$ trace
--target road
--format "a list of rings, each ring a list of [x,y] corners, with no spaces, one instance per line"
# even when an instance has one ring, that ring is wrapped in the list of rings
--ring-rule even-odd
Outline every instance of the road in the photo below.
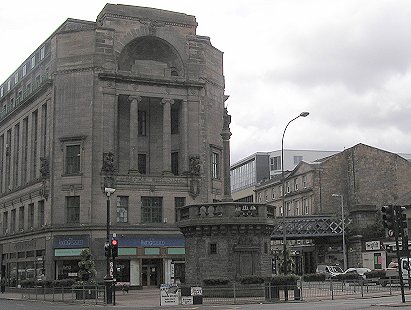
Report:
[[[180,306],[158,307],[145,307],[141,308],[136,305],[132,306],[126,306],[122,305],[114,306],[110,305],[106,306],[102,305],[87,305],[75,303],[71,304],[56,303],[48,302],[34,301],[12,300],[0,299],[0,310],[7,310],[70,310],[85,309],[92,310],[97,309],[111,310],[115,309],[120,310],[152,309],[153,310],[168,309],[173,310],[177,309],[198,310],[262,310],[266,309],[287,310],[324,310],[335,309],[339,310],[374,309],[411,309],[411,296],[407,296],[406,303],[402,305],[400,296],[392,296],[387,297],[364,299],[326,300],[311,302],[295,302],[268,304],[229,305],[202,305]]]

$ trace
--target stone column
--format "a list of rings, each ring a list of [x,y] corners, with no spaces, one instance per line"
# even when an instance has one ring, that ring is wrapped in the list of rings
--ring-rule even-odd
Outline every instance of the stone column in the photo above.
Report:
[[[183,172],[187,172],[189,171],[188,164],[188,107],[187,100],[183,100],[182,103],[182,110],[181,108],[182,114],[181,121],[182,127],[180,132],[181,138],[182,163],[182,170]]]
[[[222,201],[233,201],[231,194],[230,169],[230,140],[231,134],[229,126],[231,122],[231,117],[228,113],[227,108],[225,108],[223,118],[223,128],[221,134],[223,141],[223,196]]]
[[[163,106],[163,175],[171,175],[171,120],[171,106],[174,102],[174,99],[165,98],[160,102]]]
[[[130,125],[129,148],[129,173],[138,173],[138,103],[143,99],[139,96],[129,96],[130,104]]]

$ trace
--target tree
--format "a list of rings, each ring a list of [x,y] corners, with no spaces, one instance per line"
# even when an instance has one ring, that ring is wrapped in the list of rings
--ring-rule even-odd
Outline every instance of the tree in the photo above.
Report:
[[[89,249],[83,249],[80,255],[81,259],[79,263],[78,264],[79,268],[78,277],[79,275],[79,280],[83,282],[83,284],[88,283],[92,283],[94,282],[94,278],[96,274],[95,264],[91,257],[91,253],[90,253]]]

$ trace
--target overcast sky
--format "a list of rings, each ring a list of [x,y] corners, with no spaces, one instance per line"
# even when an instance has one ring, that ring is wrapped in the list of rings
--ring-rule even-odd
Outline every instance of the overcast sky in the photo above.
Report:
[[[308,117],[298,119],[289,126],[285,134],[284,147],[289,149],[342,150],[358,143],[362,143],[393,152],[411,153],[411,1],[397,0],[221,0],[196,1],[192,0],[120,0],[110,2],[158,8],[195,15],[198,23],[197,34],[211,37],[212,44],[224,53],[224,70],[228,109],[232,117],[231,159],[233,163],[244,157],[254,153],[281,149],[281,138],[287,122],[305,110],[311,113]],[[0,83],[4,82],[30,54],[68,18],[94,21],[107,1],[94,0],[48,1],[34,1],[0,1],[0,26],[2,38],[0,72]]]

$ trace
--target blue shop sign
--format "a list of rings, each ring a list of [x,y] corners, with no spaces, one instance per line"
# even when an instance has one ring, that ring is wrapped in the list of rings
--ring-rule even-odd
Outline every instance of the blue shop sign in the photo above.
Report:
[[[58,249],[66,249],[81,248],[85,248],[89,247],[89,235],[57,235],[59,236],[54,236],[53,244],[53,248]]]
[[[185,247],[185,238],[181,235],[127,235],[123,237],[116,236],[119,242],[119,246],[122,247]]]

